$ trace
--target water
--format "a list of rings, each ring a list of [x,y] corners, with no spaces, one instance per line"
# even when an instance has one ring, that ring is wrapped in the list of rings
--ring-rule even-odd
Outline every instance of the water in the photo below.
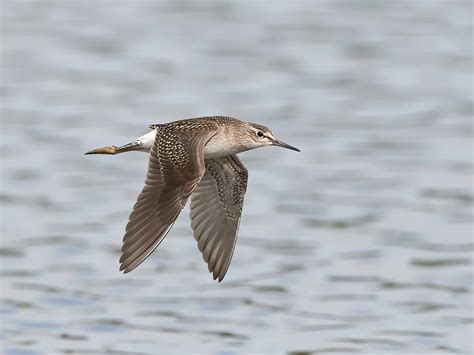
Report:
[[[187,353],[239,354],[256,353],[398,353],[472,353],[473,291],[472,26],[470,1],[406,1],[228,2],[142,1],[113,2],[82,1],[2,2],[1,256],[1,354],[106,353],[156,354]],[[300,153],[274,148],[261,149],[240,155],[251,173],[237,248],[226,279],[220,284],[213,282],[192,238],[187,209],[157,251],[131,275],[118,273],[118,258],[126,219],[145,178],[147,155],[134,152],[117,156],[83,156],[83,152],[100,145],[123,144],[147,131],[147,124],[211,114],[227,114],[270,126],[279,138],[302,149]]]

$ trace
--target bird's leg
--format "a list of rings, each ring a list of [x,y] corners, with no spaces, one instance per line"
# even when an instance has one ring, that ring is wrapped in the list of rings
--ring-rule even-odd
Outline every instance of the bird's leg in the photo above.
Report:
[[[108,154],[112,155],[129,151],[137,150],[141,150],[139,142],[135,141],[118,147],[113,145],[111,146],[97,148],[87,152],[84,154]]]
[[[138,138],[132,142],[118,147],[113,145],[111,146],[97,148],[87,152],[84,154],[108,154],[113,155],[129,151],[138,151],[149,152],[153,144],[156,135],[156,131],[152,131]]]

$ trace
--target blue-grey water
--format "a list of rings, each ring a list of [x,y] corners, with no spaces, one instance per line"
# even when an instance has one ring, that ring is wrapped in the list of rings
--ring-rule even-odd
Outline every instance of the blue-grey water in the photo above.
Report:
[[[1,317],[0,353],[17,355],[69,353],[74,354],[323,354],[336,353],[385,354],[471,354],[473,350],[473,175],[472,2],[466,1],[413,0],[409,1],[170,1],[6,1],[1,2]],[[223,283],[213,282],[193,240],[187,208],[159,249],[134,272],[124,275],[118,272],[118,259],[126,220],[145,178],[147,156],[141,152],[112,156],[83,156],[84,151],[103,145],[126,143],[147,131],[147,125],[189,117],[223,114],[270,126],[277,137],[301,149],[301,153],[275,148],[258,149],[240,155],[251,173],[239,238],[231,266]]]

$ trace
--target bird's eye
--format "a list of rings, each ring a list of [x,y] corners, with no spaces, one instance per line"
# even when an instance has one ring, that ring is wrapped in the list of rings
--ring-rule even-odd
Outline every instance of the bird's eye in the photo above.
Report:
[[[258,137],[264,137],[264,133],[261,131],[257,131],[256,134]]]

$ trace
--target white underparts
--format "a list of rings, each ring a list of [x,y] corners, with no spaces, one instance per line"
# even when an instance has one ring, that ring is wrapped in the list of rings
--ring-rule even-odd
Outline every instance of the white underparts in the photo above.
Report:
[[[135,140],[139,145],[141,150],[148,152],[152,149],[155,139],[156,135],[156,132],[157,131],[153,130],[148,133],[144,135],[141,136]]]

